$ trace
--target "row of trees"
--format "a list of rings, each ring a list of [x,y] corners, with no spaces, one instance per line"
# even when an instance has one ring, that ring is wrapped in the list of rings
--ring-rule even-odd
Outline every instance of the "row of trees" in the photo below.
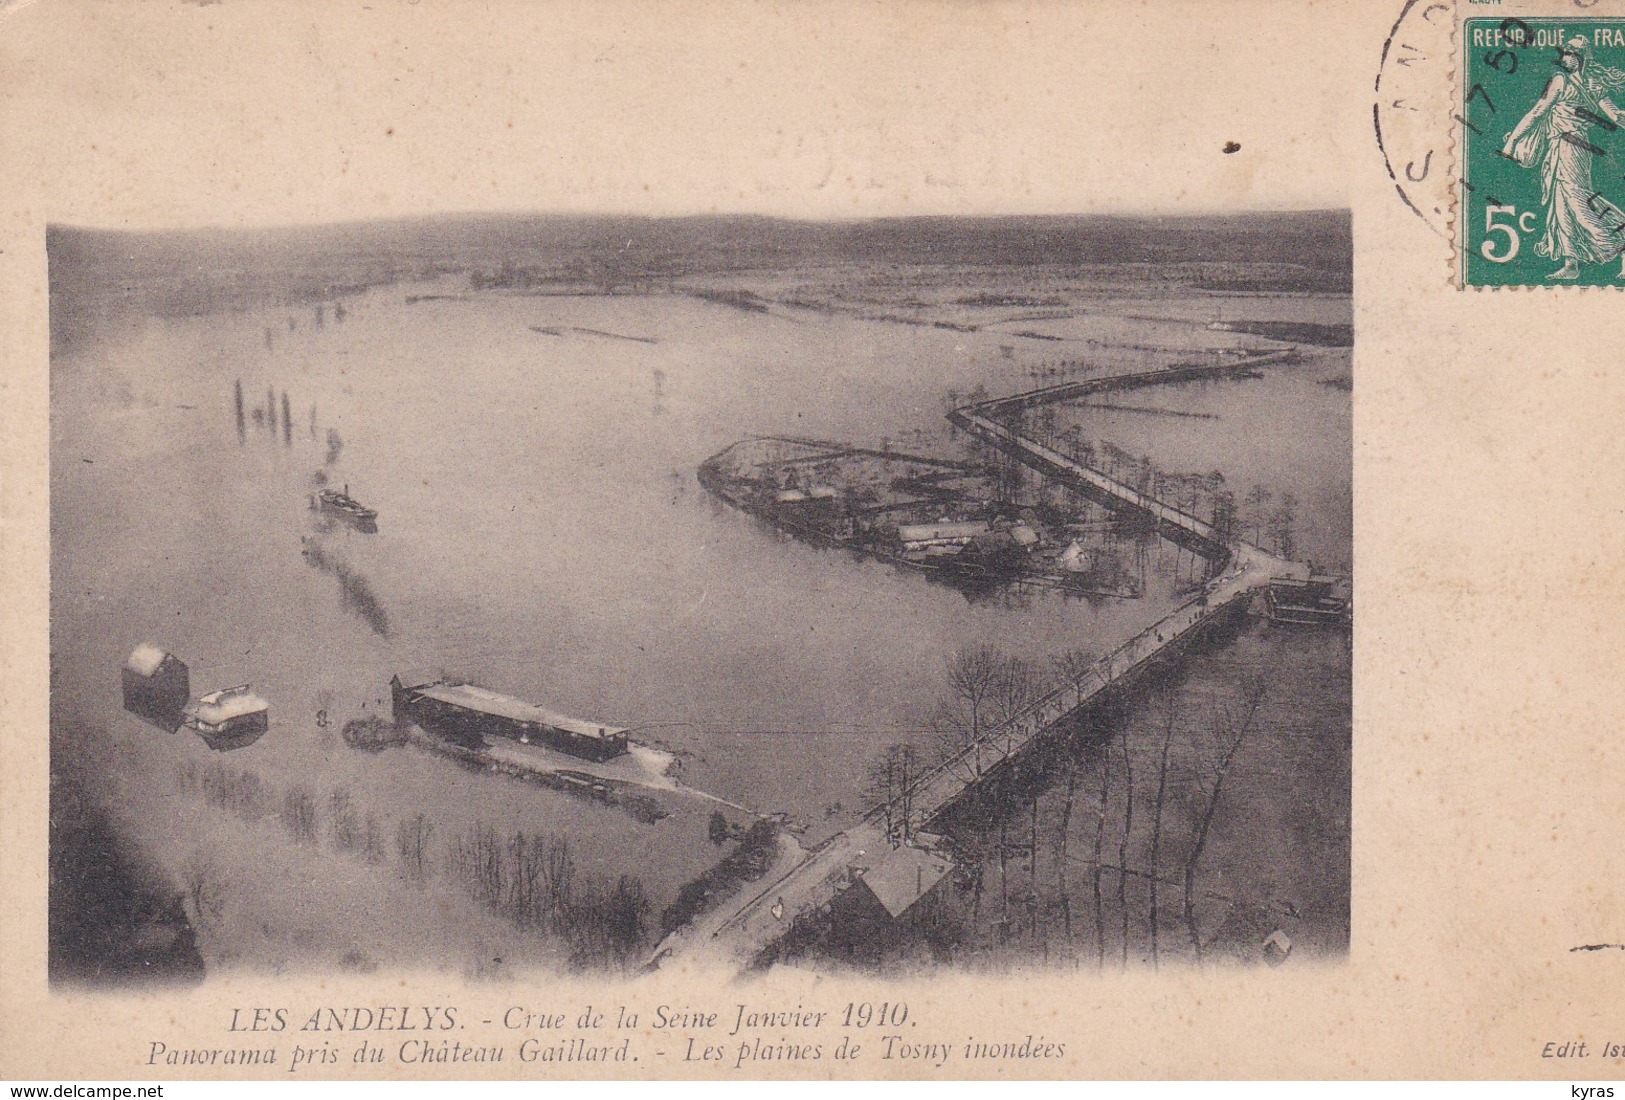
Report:
[[[452,838],[447,857],[449,874],[486,907],[525,928],[560,938],[568,944],[573,965],[600,969],[624,967],[635,957],[645,942],[650,905],[640,879],[622,874],[613,884],[578,872],[566,837],[518,832],[506,837],[489,826],[479,826]]]
[[[286,446],[292,446],[293,430],[291,400],[286,390],[281,391],[279,404],[277,392],[268,386],[264,405],[247,406],[243,386],[240,379],[234,381],[233,405],[237,432],[240,442],[246,442],[248,423],[251,419],[257,429],[269,429],[269,438],[274,442],[279,435]],[[316,438],[317,410],[314,404],[309,409],[309,431],[312,439]]]
[[[1048,959],[1054,950],[1102,968],[1129,965],[1137,958],[1155,967],[1171,956],[1203,964],[1225,913],[1251,907],[1251,899],[1214,888],[1215,877],[1205,871],[1216,819],[1265,696],[1263,681],[1254,681],[1240,695],[1194,723],[1183,722],[1170,697],[1163,711],[1160,735],[1136,741],[1127,736],[1070,745],[1064,760],[1064,778],[1051,786],[1022,790],[1019,780],[981,800],[952,830],[969,898],[962,920],[964,941],[984,940],[989,950],[1015,946]]]
[[[177,783],[182,792],[199,794],[207,803],[223,808],[245,822],[256,822],[274,815],[292,839],[302,845],[316,845],[324,832],[338,850],[362,852],[369,862],[382,863],[387,857],[380,821],[374,814],[358,812],[348,789],[334,789],[322,803],[308,788],[297,784],[283,791],[280,799],[257,773],[232,767],[220,760],[201,766],[186,761],[177,772]]]
[[[1095,729],[1081,730],[1050,759],[1039,756],[1025,768],[988,778],[979,771],[996,760],[962,750],[1026,710],[1058,683],[1077,683],[1097,665],[1092,653],[1078,649],[1057,656],[1046,671],[984,645],[957,652],[948,664],[945,697],[933,715],[928,745],[891,744],[870,764],[868,786],[894,844],[907,843],[923,824],[914,801],[916,786],[932,767],[949,767],[978,788],[969,806],[945,819],[971,897],[963,935],[970,938],[992,925],[998,943],[1008,943],[1025,921],[1032,941],[1047,955],[1053,925],[1075,954],[1079,943],[1092,943],[1096,965],[1127,964],[1137,944],[1154,966],[1172,949],[1201,963],[1205,949],[1201,869],[1228,780],[1267,695],[1263,678],[1249,678],[1236,695],[1210,704],[1209,712],[1194,724],[1181,721],[1173,690],[1167,695],[1156,742],[1112,732],[1121,720],[1107,717]],[[983,896],[996,878],[997,908],[987,911]],[[1183,930],[1182,945],[1171,945],[1168,936]],[[1065,779],[1049,780],[1062,767]]]
[[[437,826],[421,811],[395,822],[392,840],[386,819],[359,807],[349,789],[337,788],[322,796],[300,783],[276,793],[255,774],[218,761],[201,766],[186,762],[178,773],[179,787],[250,822],[274,818],[297,845],[316,847],[323,844],[379,867],[390,862],[392,852],[400,876],[421,887],[439,873],[478,902],[524,929],[564,940],[575,966],[618,968],[624,966],[643,948],[648,933],[650,905],[640,879],[624,874],[613,882],[579,872],[565,837],[517,832],[507,837],[488,825],[476,826],[440,841]],[[225,880],[213,862],[199,856],[183,872],[183,885],[194,916],[205,924],[216,922],[224,909]]]
[[[927,771],[938,766],[954,768],[967,783],[981,778],[982,757],[968,751],[988,734],[1031,708],[1061,681],[1079,679],[1092,665],[1092,657],[1082,650],[1057,656],[1049,670],[985,644],[959,650],[949,659],[946,670],[946,692],[927,720],[930,741],[923,747],[901,742],[890,745],[870,763],[866,793],[882,809],[888,832],[897,844],[909,841],[915,828],[913,798],[914,787]]]
[[[1062,427],[1055,406],[1043,406],[1029,416],[1013,412],[1011,427],[1136,490],[1162,501],[1212,525],[1225,540],[1245,537],[1291,560],[1297,555],[1298,502],[1290,492],[1277,495],[1267,487],[1255,485],[1239,497],[1218,470],[1202,474],[1174,473],[1161,470],[1148,455],[1136,455],[1107,440],[1093,441],[1085,437],[1080,423]],[[1077,505],[1062,485],[1030,475],[1019,461],[974,439],[967,441],[972,459],[996,471],[995,490],[1001,502],[1017,505],[1025,499],[1028,478],[1038,483],[1037,496],[1065,512]],[[964,396],[966,402],[986,399],[985,391],[979,389]],[[949,399],[960,400],[956,392]]]

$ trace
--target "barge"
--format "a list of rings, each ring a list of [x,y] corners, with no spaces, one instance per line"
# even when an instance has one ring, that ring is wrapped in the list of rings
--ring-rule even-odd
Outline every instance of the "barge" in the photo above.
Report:
[[[413,722],[469,747],[481,747],[488,738],[499,738],[556,749],[584,759],[601,762],[628,752],[627,729],[576,719],[466,681],[451,678],[406,673],[394,676],[391,681],[392,703],[396,722]]]

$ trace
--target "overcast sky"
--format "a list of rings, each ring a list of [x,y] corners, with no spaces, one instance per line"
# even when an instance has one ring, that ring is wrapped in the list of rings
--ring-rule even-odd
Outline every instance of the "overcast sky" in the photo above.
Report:
[[[269,224],[477,210],[607,211],[661,214],[731,210],[818,218],[938,213],[1171,213],[1346,206],[1346,171],[1377,60],[1349,47],[1313,4],[1193,4],[764,3],[320,2],[193,1],[159,6],[46,0],[12,13],[0,30],[7,157],[21,166],[47,221],[134,227]]]

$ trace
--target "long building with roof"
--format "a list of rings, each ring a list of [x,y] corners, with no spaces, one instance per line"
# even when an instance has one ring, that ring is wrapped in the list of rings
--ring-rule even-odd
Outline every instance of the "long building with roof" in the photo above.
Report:
[[[472,745],[480,745],[489,737],[505,738],[527,744],[540,744],[590,760],[601,761],[628,752],[627,729],[573,718],[472,683],[428,674],[401,673],[391,679],[392,702],[397,721],[408,720]]]

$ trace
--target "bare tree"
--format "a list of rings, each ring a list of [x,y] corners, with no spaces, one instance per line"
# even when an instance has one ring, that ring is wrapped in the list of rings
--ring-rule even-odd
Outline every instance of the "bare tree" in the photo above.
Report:
[[[397,831],[397,849],[400,855],[403,868],[410,879],[419,884],[427,880],[429,874],[428,847],[433,830],[432,824],[424,813],[419,813],[399,824]]]
[[[1092,880],[1097,957],[1097,967],[1103,970],[1105,957],[1104,920],[1104,901],[1102,877],[1102,866],[1104,850],[1104,836],[1110,796],[1112,774],[1110,749],[1108,745],[1100,756],[1101,784],[1093,846]]]
[[[1028,847],[1029,859],[1029,933],[1031,939],[1036,940],[1038,932],[1038,869],[1039,797],[1035,795],[1031,803],[1030,827]],[[1047,936],[1043,954],[1047,957]]]
[[[998,651],[987,645],[958,650],[947,662],[947,681],[949,696],[930,719],[940,759],[955,761],[955,770],[970,782],[980,778],[982,770],[980,755],[975,748],[992,720],[993,699],[1005,660]]]
[[[544,877],[553,920],[555,927],[564,924],[573,903],[574,881],[574,863],[569,851],[568,841],[562,837],[547,841],[544,863]]]
[[[382,830],[376,817],[370,813],[366,815],[363,842],[363,853],[368,863],[381,864],[388,858]]]
[[[223,877],[213,860],[199,853],[195,853],[184,869],[182,875],[186,899],[191,904],[193,918],[201,928],[215,924],[224,913],[226,889]]]
[[[999,828],[997,841],[1000,879],[1000,918],[999,923],[1001,943],[1008,942],[1010,921],[1009,911],[1008,866],[1009,845],[1007,835],[1008,817],[1002,813],[999,818]]]
[[[473,828],[466,834],[457,838],[452,848],[452,864],[475,899],[495,909],[500,909],[505,898],[506,866],[503,842],[494,829],[488,825]]]
[[[1253,543],[1261,543],[1265,516],[1264,507],[1272,497],[1271,491],[1263,486],[1255,485],[1245,494],[1244,501],[1250,511],[1253,531]]]
[[[317,835],[317,811],[315,801],[309,790],[301,786],[294,786],[285,793],[280,818],[284,826],[297,842],[303,844],[315,844]]]
[[[646,931],[650,905],[641,880],[623,874],[618,880],[614,891],[609,897],[603,925],[613,956],[623,962],[642,944]]]
[[[1130,916],[1127,898],[1127,885],[1128,849],[1133,826],[1134,806],[1134,782],[1132,757],[1126,737],[1121,745],[1125,779],[1124,783],[1125,801],[1123,824],[1119,846],[1118,871],[1118,898],[1121,922],[1121,955],[1123,966],[1127,966],[1129,950]]]
[[[1236,536],[1238,527],[1236,498],[1233,493],[1226,489],[1221,488],[1214,491],[1212,501],[1211,524],[1218,533],[1221,539],[1228,542]]]
[[[1253,725],[1267,690],[1267,682],[1260,676],[1252,679],[1246,687],[1240,716],[1232,716],[1225,710],[1215,716],[1215,728],[1222,731],[1221,737],[1227,745],[1214,770],[1213,780],[1206,803],[1198,816],[1191,847],[1185,861],[1183,879],[1183,903],[1185,920],[1198,964],[1203,960],[1203,947],[1194,914],[1194,897],[1196,873],[1229,769]]]
[[[1158,770],[1158,781],[1153,813],[1149,876],[1150,903],[1148,920],[1149,924],[1151,956],[1154,968],[1160,964],[1159,949],[1159,907],[1160,855],[1163,819],[1169,767],[1169,754],[1175,728],[1174,696],[1171,692],[1167,701],[1167,712]]]
[[[1093,670],[1098,662],[1098,656],[1092,649],[1074,648],[1052,657],[1051,663],[1054,674],[1057,678],[1077,688],[1082,682]]]
[[[948,662],[949,695],[927,721],[933,733],[938,760],[947,762],[958,776],[967,783],[974,782],[1003,757],[988,735],[1013,722],[1039,702],[1047,688],[1043,677],[1033,665],[1017,657],[1006,656],[988,645],[959,650]]]
[[[991,695],[994,719],[1002,725],[1012,722],[1034,706],[1043,695],[1045,687],[1044,678],[1032,664],[1018,657],[1010,656],[998,662]]]
[[[1282,495],[1276,509],[1270,514],[1268,523],[1269,533],[1281,557],[1291,559],[1296,557],[1296,537],[1297,503],[1293,494],[1287,493]]]
[[[543,915],[542,894],[544,878],[545,850],[542,838],[516,833],[508,843],[514,869],[508,877],[508,892],[507,909],[512,918],[522,925],[539,923]]]
[[[894,846],[912,839],[914,829],[912,800],[914,788],[925,768],[916,750],[906,743],[897,743],[887,747],[869,766],[866,794],[881,806],[888,838]]]
[[[1068,837],[1074,805],[1080,761],[1074,754],[1068,761],[1064,799],[1059,825],[1056,858],[1056,888],[1062,912],[1063,930],[1069,946],[1073,935],[1071,919],[1070,899],[1067,890],[1066,878]],[[1034,876],[1036,881],[1036,860]]]
[[[335,846],[346,851],[354,849],[360,845],[362,838],[360,826],[350,793],[346,790],[340,789],[334,791],[330,797],[328,807],[330,829]]]

